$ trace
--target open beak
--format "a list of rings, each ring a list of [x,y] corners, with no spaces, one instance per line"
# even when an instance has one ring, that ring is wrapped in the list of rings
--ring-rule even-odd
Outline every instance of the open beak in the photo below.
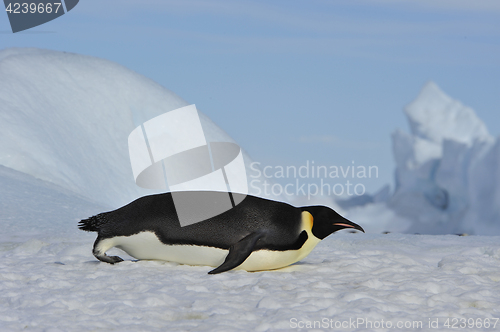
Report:
[[[339,223],[335,223],[332,225],[337,226],[338,226],[342,228],[352,228],[363,232],[363,233],[365,232],[363,228],[360,226],[345,219],[344,221]]]

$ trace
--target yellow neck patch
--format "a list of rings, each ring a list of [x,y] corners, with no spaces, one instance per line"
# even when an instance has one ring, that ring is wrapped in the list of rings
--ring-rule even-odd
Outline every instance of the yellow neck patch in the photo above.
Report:
[[[302,215],[302,230],[305,230],[307,232],[308,238],[307,240],[299,251],[300,253],[300,259],[301,259],[308,255],[312,250],[321,240],[315,236],[313,235],[312,230],[314,219],[312,215],[308,212],[303,210]]]
[[[312,229],[314,221],[314,219],[312,215],[307,211],[303,211],[302,214],[302,230],[304,230],[309,234],[307,235],[312,235]]]

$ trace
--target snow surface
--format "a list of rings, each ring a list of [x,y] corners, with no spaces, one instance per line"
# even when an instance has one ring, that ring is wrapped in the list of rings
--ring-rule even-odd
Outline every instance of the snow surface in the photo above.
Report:
[[[374,322],[389,321],[393,323],[423,321],[423,331],[436,331],[427,327],[429,318],[438,319],[442,330],[447,318],[483,319],[500,317],[500,236],[438,236],[424,235],[337,233],[323,241],[301,262],[280,270],[264,272],[231,271],[215,276],[207,274],[211,267],[190,266],[158,261],[127,261],[114,265],[99,262],[90,253],[96,233],[85,233],[76,228],[77,220],[102,209],[68,191],[21,173],[0,167],[0,182],[2,234],[0,240],[0,330],[5,331],[126,331],[260,331],[293,330],[293,323],[328,320],[341,322],[362,319]],[[344,331],[374,330],[362,324],[354,328],[340,329]],[[111,253],[127,257],[121,250],[113,249]]]
[[[500,237],[439,235],[367,234],[340,232],[325,239],[301,262],[280,270],[263,272],[230,271],[216,276],[206,274],[212,268],[155,261],[133,261],[117,248],[110,251],[128,260],[115,265],[99,262],[90,253],[96,234],[79,231],[76,224],[79,220],[120,205],[147,193],[134,184],[126,147],[127,136],[135,126],[155,115],[188,104],[171,92],[143,77],[111,62],[73,54],[33,49],[9,49],[0,51],[0,267],[0,331],[260,331],[293,330],[293,322],[306,326],[308,322],[330,320],[341,323],[362,319],[374,322],[389,321],[394,324],[421,321],[424,331],[446,330],[444,324],[448,318],[480,320],[500,318]],[[394,141],[398,166],[398,190],[386,205],[387,189],[370,198],[365,206],[351,206],[347,216],[370,231],[407,230],[424,222],[398,208],[407,204],[410,210],[413,197],[402,193],[411,192],[421,201],[413,200],[416,210],[441,209],[437,216],[445,215],[449,205],[458,216],[469,215],[457,224],[474,230],[493,229],[499,203],[497,170],[494,178],[483,176],[498,168],[500,144],[484,133],[484,128],[467,108],[456,117],[477,124],[463,137],[454,137],[455,129],[443,130],[440,137],[419,112],[408,111],[415,126],[411,135],[399,134]],[[227,134],[202,115],[203,126],[211,140],[230,140]],[[431,85],[432,98],[444,103],[454,110],[461,109],[460,105],[436,93],[436,87]],[[327,329],[322,330],[369,331],[374,329],[362,324],[355,328]],[[455,221],[445,220],[443,229],[460,229]],[[428,320],[439,319],[440,329],[428,328]],[[425,229],[432,230],[437,220],[430,217]],[[448,123],[446,112],[440,115],[441,123]],[[467,328],[472,331],[493,329]],[[455,194],[443,195],[444,190]]]
[[[114,265],[99,262],[90,254],[95,235],[77,230],[76,219],[89,215],[99,208],[39,180],[2,169],[0,180],[3,206],[19,207],[15,222],[6,222],[1,214],[3,229],[0,247],[0,331],[260,331],[293,330],[293,323],[328,320],[341,322],[363,319],[373,322],[410,323],[421,320],[425,331],[437,331],[428,327],[429,318],[438,320],[442,331],[447,318],[483,320],[500,316],[500,237],[473,236],[463,237],[451,235],[442,236],[387,234],[337,233],[323,241],[301,262],[280,270],[263,272],[230,271],[219,275],[207,275],[211,267],[190,266],[158,261],[127,261]],[[334,329],[345,331],[370,331],[374,328],[361,324],[353,328]],[[127,257],[123,252],[114,248],[111,253]],[[28,192],[33,192],[27,201],[23,195]],[[9,188],[20,188],[13,192]]]

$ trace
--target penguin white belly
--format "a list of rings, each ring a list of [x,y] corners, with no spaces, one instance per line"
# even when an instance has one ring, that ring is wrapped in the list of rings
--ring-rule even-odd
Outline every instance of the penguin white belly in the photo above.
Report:
[[[167,245],[161,242],[153,232],[146,231],[130,236],[121,236],[102,240],[98,245],[96,249],[101,252],[105,252],[114,246],[121,249],[134,258],[148,260],[161,260],[174,262],[191,265],[206,265],[216,267],[223,263],[229,251],[227,250],[213,247],[190,245]],[[250,255],[242,264],[235,268],[250,271],[255,271],[282,268],[296,262],[307,256],[320,240],[310,234],[308,239],[300,249],[283,251],[262,250],[254,251]]]
[[[248,271],[254,271],[278,269],[292,264],[306,257],[320,241],[320,240],[315,237],[309,237],[300,249],[296,250],[277,251],[267,250],[260,250],[252,252],[250,256],[239,266],[234,269],[242,269]]]
[[[103,240],[98,245],[99,250],[105,251],[112,247],[116,247],[124,251],[131,256],[137,259],[152,260],[162,260],[192,265],[202,265],[217,266],[223,263],[228,251],[219,248],[189,245],[167,245],[161,242],[153,232],[146,231],[130,236],[121,236]]]

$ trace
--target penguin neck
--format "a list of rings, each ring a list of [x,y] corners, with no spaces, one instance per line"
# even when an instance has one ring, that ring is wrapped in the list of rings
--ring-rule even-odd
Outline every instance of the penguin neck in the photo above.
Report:
[[[308,238],[301,248],[299,249],[301,254],[301,259],[307,256],[321,240],[313,235],[312,228],[314,223],[314,219],[312,215],[307,211],[303,211],[301,215],[302,221],[302,227],[301,232],[306,231]]]

